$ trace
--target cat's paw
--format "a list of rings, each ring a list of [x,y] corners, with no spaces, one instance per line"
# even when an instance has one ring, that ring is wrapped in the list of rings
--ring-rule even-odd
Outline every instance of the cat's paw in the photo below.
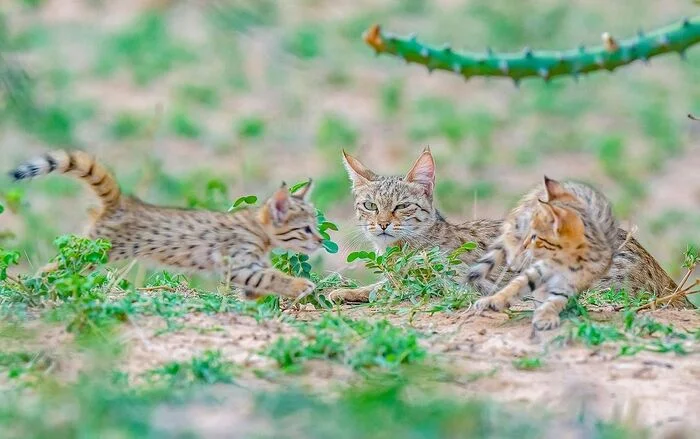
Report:
[[[475,302],[474,307],[478,314],[486,310],[502,311],[507,308],[509,304],[507,300],[504,296],[496,294],[496,295],[481,298]]]
[[[466,280],[470,283],[474,283],[485,278],[487,274],[488,267],[486,264],[478,263],[473,266],[467,271],[466,276]]]
[[[316,286],[314,283],[307,279],[303,278],[296,278],[291,281],[290,287],[290,291],[289,296],[300,299],[312,293]]]
[[[331,291],[327,294],[327,298],[334,303],[362,303],[369,302],[370,291],[365,288],[342,288]]]
[[[534,311],[532,325],[537,330],[549,330],[554,329],[560,326],[560,321],[559,312],[551,307],[541,306]]]

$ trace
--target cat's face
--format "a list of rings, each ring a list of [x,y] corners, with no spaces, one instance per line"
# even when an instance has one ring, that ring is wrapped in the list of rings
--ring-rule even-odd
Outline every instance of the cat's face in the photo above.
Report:
[[[316,212],[315,208],[309,203],[308,198],[311,191],[311,179],[308,184],[293,194],[289,193],[288,187],[284,183],[265,203],[262,209],[263,224],[266,228],[274,246],[295,252],[310,253],[320,248],[324,239],[318,231]]]
[[[579,202],[576,196],[568,191],[558,182],[545,177],[545,192],[546,200],[539,200],[532,217],[531,229],[532,233],[529,244],[533,250],[542,252],[562,250],[567,251],[584,249],[586,245],[585,228],[583,221],[577,211],[570,206]]]
[[[436,215],[433,205],[433,191],[435,183],[435,164],[430,152],[427,148],[404,177],[379,176],[361,164],[358,160],[344,152],[344,163],[353,185],[352,189],[354,198],[356,215],[360,226],[365,234],[378,249],[383,249],[398,242],[409,243],[425,239],[424,232],[434,223]]]

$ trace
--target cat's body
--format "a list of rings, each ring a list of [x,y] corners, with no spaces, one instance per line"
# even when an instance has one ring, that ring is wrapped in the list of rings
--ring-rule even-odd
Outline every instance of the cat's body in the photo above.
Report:
[[[20,166],[10,174],[17,180],[42,175],[55,171],[70,174],[88,183],[101,201],[101,208],[92,212],[92,223],[85,234],[91,238],[104,238],[111,242],[110,261],[137,258],[190,271],[208,271],[227,276],[231,285],[243,289],[247,294],[256,295],[273,292],[292,297],[297,297],[312,292],[314,284],[305,279],[291,277],[269,266],[269,253],[272,248],[277,247],[308,253],[320,248],[323,239],[317,231],[315,209],[305,200],[310,191],[310,184],[298,193],[291,195],[284,184],[261,208],[249,208],[230,213],[162,207],[149,204],[133,197],[122,195],[115,179],[105,168],[84,152],[53,151]]]
[[[434,185],[435,171],[434,162],[430,151],[426,149],[405,177],[390,177],[377,175],[353,157],[344,153],[344,162],[353,185],[353,194],[357,219],[365,235],[380,252],[390,245],[408,244],[413,247],[431,247],[438,245],[447,252],[457,248],[466,242],[473,241],[478,245],[476,250],[459,255],[466,265],[473,265],[500,235],[503,219],[483,219],[454,224],[444,219],[434,207],[432,193]],[[670,293],[676,288],[676,284],[639,242],[622,229],[617,229],[616,249],[610,269],[590,287],[597,290],[624,289],[630,292],[647,291],[660,296]],[[332,298],[349,302],[365,302],[369,300],[370,293],[380,285],[380,283],[353,289],[339,289],[331,293]],[[403,200],[410,200],[421,208],[410,211],[395,211],[396,205],[405,204]],[[472,285],[482,294],[492,294],[497,286],[484,283]],[[516,272],[507,270],[495,276],[501,286],[510,280]],[[388,222],[394,223],[391,227],[394,237],[381,236],[382,228]],[[676,305],[685,303],[682,298]],[[365,205],[365,201],[375,205]],[[376,206],[376,210],[367,209]]]
[[[618,228],[609,200],[603,195],[588,185],[572,182],[558,182],[545,177],[544,185],[535,189],[524,196],[503,222],[501,235],[493,242],[488,251],[469,271],[467,279],[472,282],[488,279],[495,267],[523,267],[519,274],[492,296],[480,299],[474,304],[477,310],[491,309],[502,312],[515,298],[531,294],[540,302],[533,315],[533,326],[537,329],[551,329],[559,326],[559,314],[564,308],[570,297],[587,289],[609,270],[616,249]]]

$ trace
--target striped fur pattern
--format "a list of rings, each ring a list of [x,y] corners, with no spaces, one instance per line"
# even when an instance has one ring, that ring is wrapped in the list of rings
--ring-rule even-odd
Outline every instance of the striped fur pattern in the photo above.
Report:
[[[499,238],[503,238],[502,229],[506,221],[499,219],[478,219],[456,225],[446,220],[433,205],[432,189],[435,181],[435,165],[430,150],[425,150],[406,176],[384,176],[376,174],[355,158],[345,153],[343,157],[346,169],[351,180],[358,226],[380,252],[388,245],[407,243],[415,247],[430,247],[438,245],[448,253],[469,240],[479,245],[475,251],[465,253],[460,257],[468,265],[474,264],[485,253],[485,249],[497,243]],[[617,228],[615,240],[615,252],[610,269],[591,285],[591,289],[602,291],[612,289],[619,290],[624,289],[631,293],[646,291],[659,297],[674,292],[676,285],[651,254],[633,237],[625,230]],[[510,281],[519,271],[519,264],[513,261],[513,268],[499,268],[503,261],[498,254],[492,255],[494,267],[488,276],[471,276],[471,286],[482,294],[492,294],[497,287]],[[339,289],[330,294],[336,300],[350,302],[367,302],[370,294],[381,282],[353,289]],[[672,306],[687,306],[685,298],[679,298]],[[404,209],[405,200],[416,203],[415,207]],[[484,264],[477,264],[476,273],[484,270]],[[395,236],[385,236],[381,232],[386,232]]]
[[[109,257],[111,261],[136,258],[186,270],[217,272],[228,277],[230,284],[243,290],[247,295],[254,296],[270,293],[276,293],[291,297],[300,297],[314,290],[314,284],[306,279],[291,277],[271,267],[269,263],[269,251],[274,248],[281,248],[297,252],[310,253],[320,248],[323,239],[317,231],[316,211],[308,201],[311,182],[292,195],[284,183],[260,208],[249,208],[230,213],[162,207],[149,204],[133,197],[123,196],[113,176],[91,156],[81,151],[54,151],[20,165],[10,174],[17,180],[58,172],[72,175],[88,183],[100,200],[101,208],[93,213],[92,223],[87,232],[88,237],[108,239],[113,245]]]
[[[587,289],[609,271],[616,250],[618,226],[609,202],[604,195],[587,185],[573,182],[559,182],[545,177],[543,187],[537,188],[526,195],[511,212],[503,224],[503,233],[493,244],[486,255],[471,268],[467,276],[472,281],[488,278],[495,266],[505,264],[510,267],[526,265],[524,269],[493,296],[482,298],[474,304],[477,310],[491,309],[500,311],[507,307],[517,297],[532,294],[540,304],[534,311],[533,326],[541,331],[559,326],[559,315],[570,297]]]
[[[454,224],[446,220],[434,206],[433,195],[435,184],[435,163],[430,150],[426,148],[408,172],[403,176],[385,176],[379,175],[365,167],[360,161],[344,152],[344,163],[351,181],[358,227],[380,253],[389,246],[406,244],[416,248],[439,246],[447,251],[454,250],[466,242],[472,241],[477,243],[477,250],[463,253],[460,257],[467,265],[472,264],[483,254],[487,247],[500,233],[500,222],[488,220],[471,221],[461,224]],[[382,282],[354,289],[339,289],[331,292],[330,296],[333,300],[351,302],[368,302],[370,293],[379,286]]]

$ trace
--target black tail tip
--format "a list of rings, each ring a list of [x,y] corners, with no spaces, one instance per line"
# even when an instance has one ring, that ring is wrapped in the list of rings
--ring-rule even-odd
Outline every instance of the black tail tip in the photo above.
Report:
[[[22,172],[19,168],[9,172],[8,174],[14,181],[18,181],[24,179],[26,176],[24,172]]]

